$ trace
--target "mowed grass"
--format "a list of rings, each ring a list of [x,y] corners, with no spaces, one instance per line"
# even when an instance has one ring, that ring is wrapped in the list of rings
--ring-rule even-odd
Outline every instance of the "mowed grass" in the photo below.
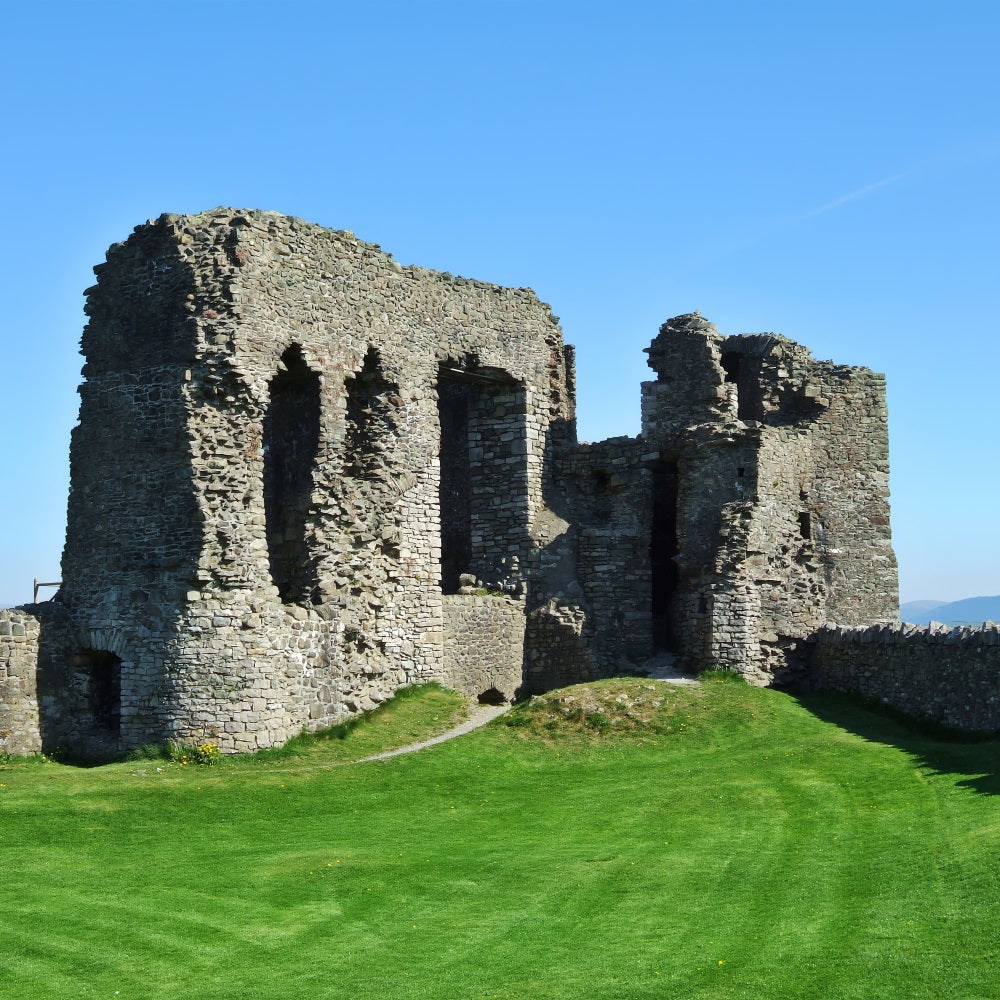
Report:
[[[1000,744],[943,742],[841,699],[792,697],[711,677],[696,689],[621,679],[570,689],[520,707],[485,729],[416,754],[373,763],[342,762],[440,726],[458,702],[438,690],[415,694],[372,725],[283,753],[204,768],[144,761],[83,770],[45,762],[10,763],[1,769],[0,996],[16,998],[481,998],[986,998],[999,996],[997,903],[1000,886]]]

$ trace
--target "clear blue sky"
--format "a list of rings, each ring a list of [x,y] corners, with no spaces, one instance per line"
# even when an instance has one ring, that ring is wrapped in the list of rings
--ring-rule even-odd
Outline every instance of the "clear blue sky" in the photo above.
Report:
[[[490,0],[358,3],[233,0],[36,3],[6,10],[0,66],[4,115],[0,429],[0,607],[30,599],[31,578],[57,579],[64,531],[70,430],[76,421],[83,292],[108,245],[160,212],[196,212],[221,204],[286,212],[378,242],[402,261],[536,290],[561,318],[565,337],[578,348],[580,433],[585,440],[639,431],[639,381],[650,376],[642,351],[665,318],[698,308],[726,333],[776,331],[808,345],[816,356],[884,371],[889,383],[894,534],[904,599],[1000,594],[1000,549],[995,514],[1000,478],[996,441],[1000,364],[998,258],[1000,167],[1000,5],[994,0],[785,2],[617,2]]]

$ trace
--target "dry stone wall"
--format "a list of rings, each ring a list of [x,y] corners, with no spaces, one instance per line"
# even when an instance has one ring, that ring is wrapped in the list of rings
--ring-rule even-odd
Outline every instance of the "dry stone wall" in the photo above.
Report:
[[[940,624],[924,627],[897,623],[856,628],[827,625],[815,635],[808,678],[813,690],[834,690],[878,701],[914,718],[928,719],[945,726],[988,733],[1000,733],[1000,626],[989,622],[978,628],[949,628]]]

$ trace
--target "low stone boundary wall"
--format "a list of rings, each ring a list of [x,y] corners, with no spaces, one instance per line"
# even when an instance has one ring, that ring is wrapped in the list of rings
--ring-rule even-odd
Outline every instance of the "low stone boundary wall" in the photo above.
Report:
[[[1000,732],[1000,626],[989,622],[979,628],[934,625],[925,627],[902,624],[856,628],[825,627],[815,634],[809,673],[812,690],[834,690],[874,699],[915,718],[927,718],[951,727],[984,732]]]
[[[475,697],[494,692],[500,697],[510,700],[522,684],[524,656],[525,611],[523,601],[497,595],[460,595],[443,595],[444,639],[444,666],[441,681],[445,686]]]
[[[40,752],[42,748],[38,712],[37,673],[41,627],[40,621],[26,609],[0,609],[0,753],[27,754]]]

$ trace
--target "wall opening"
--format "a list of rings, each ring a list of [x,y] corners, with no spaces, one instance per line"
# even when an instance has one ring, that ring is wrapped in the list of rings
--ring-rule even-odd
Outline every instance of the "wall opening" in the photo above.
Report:
[[[95,735],[116,740],[121,736],[121,660],[115,653],[102,650],[84,650],[78,655],[77,660],[86,678],[89,710],[92,716]]]
[[[440,429],[440,471],[439,506],[441,533],[441,588],[444,593],[456,593],[462,574],[469,574],[491,585],[510,584],[511,567],[523,561],[529,548],[526,397],[523,386],[499,369],[479,366],[473,358],[459,362],[449,361],[440,366],[437,386]]]
[[[747,378],[744,369],[744,358],[741,353],[734,351],[723,351],[721,357],[721,365],[725,374],[725,382],[735,385],[737,393],[737,418],[743,420],[752,420],[758,417],[756,401],[748,390]]]
[[[345,381],[347,395],[344,473],[358,479],[380,480],[384,478],[387,466],[391,464],[394,449],[398,439],[396,432],[396,411],[403,401],[398,395],[398,387],[384,377],[380,358],[376,349],[369,348],[360,371]]]
[[[292,345],[282,355],[278,372],[269,384],[269,401],[264,420],[263,436],[264,456],[264,498],[267,545],[271,577],[284,603],[309,603],[317,586],[316,569],[311,560],[306,530],[313,483],[313,471],[319,444],[320,409],[320,382],[318,374],[308,368],[299,345]]]
[[[662,461],[652,465],[652,513],[650,543],[652,606],[652,628],[654,648],[658,651],[676,652],[672,621],[673,606],[678,580],[676,557],[678,552],[677,521],[678,491],[678,463]]]
[[[483,705],[498,706],[506,704],[511,700],[494,686],[485,690],[479,694],[477,699],[478,703]]]
[[[797,516],[800,537],[805,540],[810,540],[812,536],[810,511],[800,511]]]
[[[458,593],[460,575],[468,571],[472,555],[471,532],[471,484],[469,422],[471,385],[442,375],[438,384],[438,404],[440,423],[440,479],[439,498],[441,533],[441,588],[444,593]]]
[[[591,487],[590,492],[593,499],[593,510],[595,519],[598,525],[604,526],[609,524],[613,519],[615,502],[612,477],[609,473],[603,470],[596,469],[591,471]]]
[[[723,352],[721,356],[721,364],[725,374],[725,381],[737,385],[739,384],[741,369],[742,357],[739,353],[730,351],[731,352]]]

